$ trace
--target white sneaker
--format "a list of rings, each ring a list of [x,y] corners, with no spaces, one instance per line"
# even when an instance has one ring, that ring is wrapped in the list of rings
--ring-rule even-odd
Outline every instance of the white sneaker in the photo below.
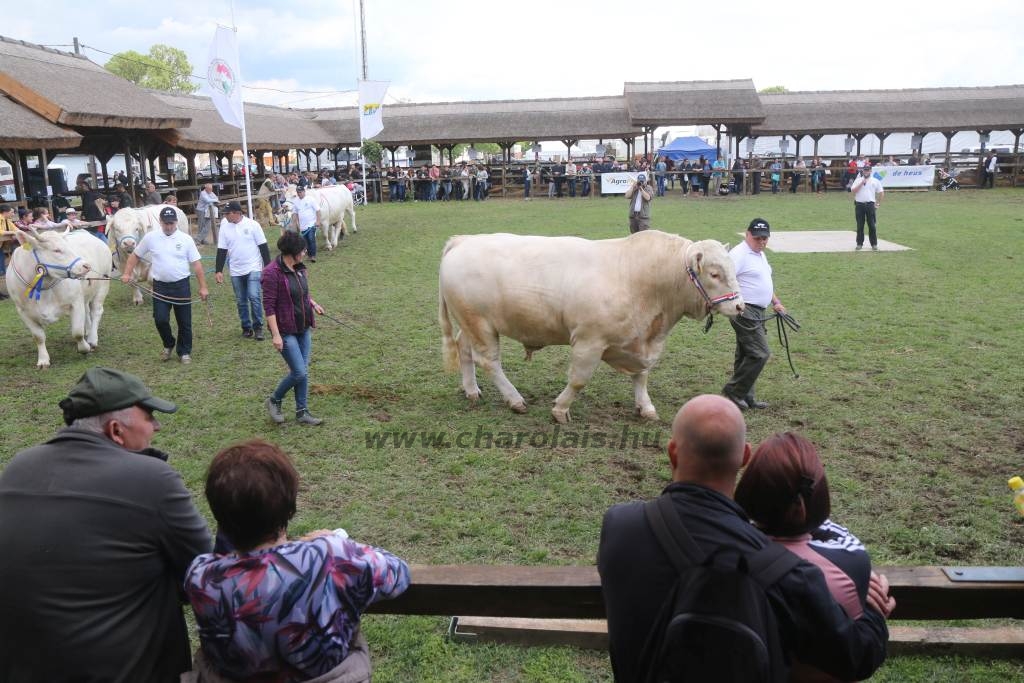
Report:
[[[189,354],[185,354],[180,357],[180,362],[183,364],[190,364],[192,361],[191,357]]]
[[[173,348],[163,348],[160,354],[160,360],[165,361],[169,360],[173,351]]]

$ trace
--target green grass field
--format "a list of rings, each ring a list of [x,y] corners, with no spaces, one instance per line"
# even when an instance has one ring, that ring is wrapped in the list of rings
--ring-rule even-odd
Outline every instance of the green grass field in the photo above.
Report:
[[[212,305],[194,308],[196,338],[192,366],[157,361],[160,345],[148,306],[133,308],[127,288],[112,284],[96,354],[80,357],[69,339],[66,319],[49,328],[52,369],[36,371],[34,344],[8,301],[0,305],[4,399],[0,405],[0,466],[21,449],[46,439],[62,424],[57,402],[89,365],[107,365],[139,374],[157,393],[180,404],[156,438],[208,514],[201,492],[206,465],[220,447],[256,436],[280,443],[294,458],[304,480],[292,533],[343,526],[357,539],[381,545],[417,563],[588,564],[594,561],[602,513],[616,501],[655,496],[667,481],[667,428],[676,408],[695,394],[719,391],[732,370],[733,334],[723,319],[705,336],[695,321],[681,321],[650,381],[650,393],[663,421],[652,425],[634,419],[630,379],[602,366],[573,408],[573,421],[552,448],[550,405],[565,383],[569,349],[548,347],[526,362],[517,343],[505,344],[505,371],[530,403],[527,415],[512,415],[485,376],[481,404],[470,408],[459,390],[459,377],[442,373],[437,315],[437,268],[442,245],[452,234],[497,232],[606,238],[625,235],[626,201],[610,199],[371,206],[359,212],[360,232],[310,266],[313,295],[346,325],[323,319],[314,334],[311,410],[327,420],[321,428],[271,425],[261,405],[286,368],[269,343],[241,339],[230,285],[212,286]],[[890,194],[879,212],[881,237],[913,248],[900,253],[769,254],[779,295],[804,328],[789,338],[800,379],[793,379],[779,346],[757,386],[772,408],[748,415],[749,437],[754,444],[775,431],[799,430],[817,443],[829,474],[835,517],[865,540],[876,564],[1024,565],[1024,525],[1013,510],[1005,480],[1024,471],[1024,334],[1019,312],[1024,293],[1024,192],[996,191]],[[368,617],[365,622],[379,681],[597,681],[611,679],[606,654],[569,649],[463,645],[446,642],[443,618]],[[764,216],[776,231],[853,229],[853,207],[848,194],[786,195],[704,200],[660,199],[653,206],[653,226],[694,239],[714,238],[735,244],[750,218]],[[1024,678],[1024,663],[893,657],[876,680],[1000,681]],[[369,445],[389,432],[440,434],[451,446],[435,443]],[[613,445],[583,447],[563,438],[567,432],[615,435]],[[486,433],[529,433],[520,447],[486,447]]]

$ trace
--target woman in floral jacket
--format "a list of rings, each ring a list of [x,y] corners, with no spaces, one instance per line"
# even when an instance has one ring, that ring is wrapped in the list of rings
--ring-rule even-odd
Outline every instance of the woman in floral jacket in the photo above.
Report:
[[[372,602],[400,595],[409,586],[409,568],[403,560],[386,551],[351,540],[343,530],[313,532],[293,542],[286,537],[287,525],[296,510],[298,476],[288,456],[272,443],[254,440],[228,447],[216,455],[209,468],[205,493],[221,534],[236,548],[232,553],[199,555],[186,574],[185,589],[196,616],[202,648],[195,661],[200,681],[243,680],[280,683],[313,680],[369,681],[370,665],[366,644],[359,631],[360,615]]]

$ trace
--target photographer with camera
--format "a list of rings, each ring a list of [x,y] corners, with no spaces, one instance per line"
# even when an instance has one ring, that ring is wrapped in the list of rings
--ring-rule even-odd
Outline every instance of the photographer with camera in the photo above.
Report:
[[[624,195],[629,201],[629,228],[630,234],[649,229],[650,205],[654,193],[645,172],[639,172]]]
[[[855,216],[857,225],[856,242],[856,251],[863,249],[865,220],[867,221],[869,233],[868,235],[872,250],[877,251],[876,212],[881,202],[884,190],[879,179],[875,178],[870,165],[865,165],[860,170],[860,175],[853,183],[850,191],[854,194],[855,210]]]

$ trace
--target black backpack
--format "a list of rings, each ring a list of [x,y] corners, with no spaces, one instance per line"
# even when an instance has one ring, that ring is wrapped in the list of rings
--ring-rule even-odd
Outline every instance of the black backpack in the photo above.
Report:
[[[664,495],[645,504],[645,514],[659,542],[678,572],[677,582],[648,635],[640,660],[646,671],[643,680],[652,682],[711,681],[754,683],[786,680],[789,673],[775,617],[765,591],[801,562],[800,558],[775,542],[749,555],[727,547],[707,556],[696,544],[684,526],[669,496]]]

